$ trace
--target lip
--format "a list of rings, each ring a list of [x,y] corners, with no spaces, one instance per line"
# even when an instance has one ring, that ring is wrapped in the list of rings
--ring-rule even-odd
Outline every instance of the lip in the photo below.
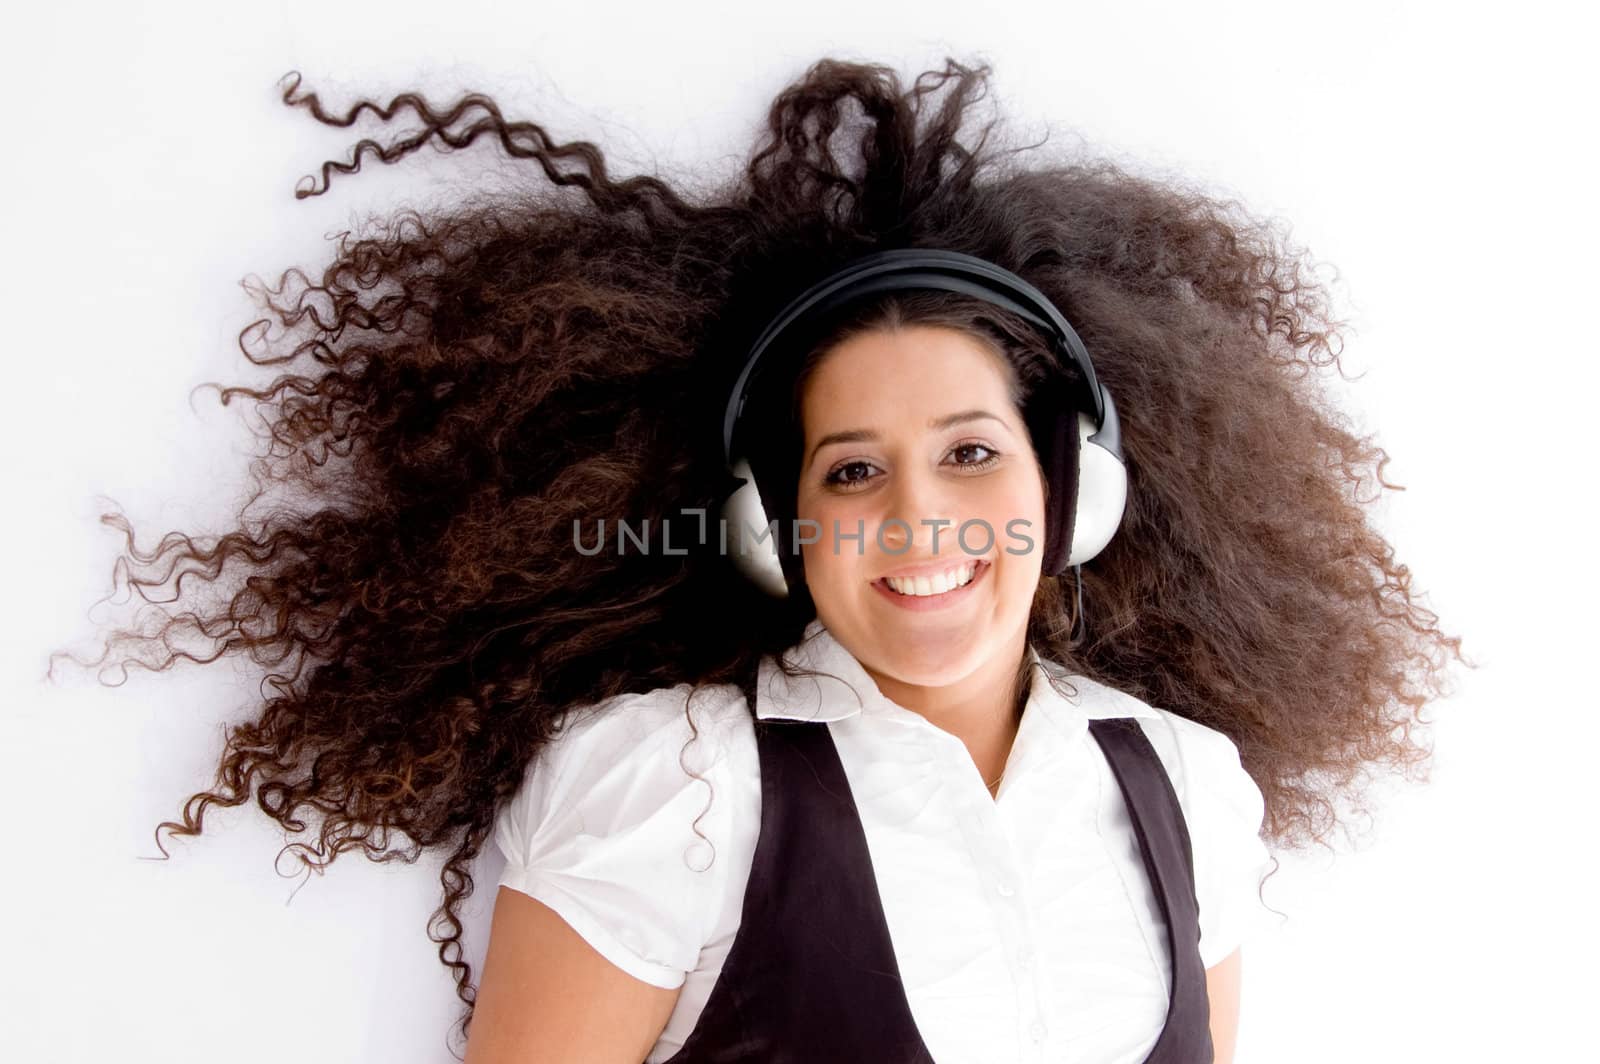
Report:
[[[993,565],[986,559],[976,559],[976,568],[972,579],[964,585],[938,595],[924,596],[905,596],[888,587],[883,576],[870,582],[875,591],[899,608],[918,612],[949,608],[962,602],[984,578]],[[927,572],[927,566],[910,569],[913,575],[919,571]],[[943,571],[949,563],[935,568],[933,572]]]
[[[971,562],[989,563],[989,558],[971,555],[967,555],[959,559],[949,558],[914,565],[910,565],[881,574],[877,579],[881,580],[889,577],[910,578],[921,576],[931,576],[942,573],[953,567]]]

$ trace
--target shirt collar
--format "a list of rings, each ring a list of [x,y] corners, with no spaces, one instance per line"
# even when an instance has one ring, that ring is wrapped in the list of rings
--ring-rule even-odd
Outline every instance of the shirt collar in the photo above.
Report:
[[[760,719],[782,719],[829,723],[867,712],[899,716],[910,712],[887,699],[853,654],[840,644],[818,618],[808,624],[800,640],[782,654],[784,660],[819,673],[794,678],[782,672],[769,654],[761,660],[758,677],[756,715]],[[1069,673],[1063,666],[1043,658],[1029,645],[1029,693],[1024,719],[1038,706],[1043,716],[1066,728],[1075,722],[1116,717],[1159,717],[1158,711],[1131,695],[1083,676]],[[1069,681],[1068,686],[1075,694],[1063,694],[1045,678],[1046,671]]]

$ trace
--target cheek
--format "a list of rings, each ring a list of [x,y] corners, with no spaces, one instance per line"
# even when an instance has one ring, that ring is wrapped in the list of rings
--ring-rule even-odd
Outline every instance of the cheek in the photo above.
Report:
[[[853,569],[862,562],[867,548],[857,543],[854,538],[836,539],[834,530],[851,537],[859,526],[864,529],[872,527],[864,511],[847,498],[819,495],[799,500],[798,515],[816,525],[803,525],[800,530],[802,535],[817,537],[815,542],[805,544],[800,548],[808,583],[825,585],[853,579]]]
[[[983,506],[987,517],[994,523],[998,531],[1003,534],[1007,522],[1018,519],[1030,522],[1028,530],[1031,535],[1042,520],[1044,513],[1044,501],[1042,485],[1036,476],[1030,473],[996,482],[983,501]]]
[[[1027,580],[1035,577],[1042,564],[1042,553],[1044,542],[1044,511],[1042,486],[1035,475],[1030,478],[1019,478],[998,488],[987,504],[987,517],[995,531],[997,549],[1007,572],[1002,574],[1006,579]]]

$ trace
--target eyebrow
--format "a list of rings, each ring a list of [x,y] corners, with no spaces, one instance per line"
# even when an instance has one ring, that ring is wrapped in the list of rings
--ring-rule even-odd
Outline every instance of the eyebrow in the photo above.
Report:
[[[806,468],[814,461],[816,455],[823,447],[837,443],[865,442],[879,440],[879,434],[874,431],[866,429],[854,429],[831,433],[821,438],[812,449],[806,460]],[[1005,420],[983,409],[970,409],[928,420],[927,427],[931,430],[943,430],[958,424],[985,419],[993,420],[1005,426]]]

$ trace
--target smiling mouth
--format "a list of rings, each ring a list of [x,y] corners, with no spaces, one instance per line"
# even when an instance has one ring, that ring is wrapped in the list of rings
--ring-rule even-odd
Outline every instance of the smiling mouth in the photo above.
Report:
[[[874,587],[896,599],[911,602],[937,602],[969,588],[979,580],[992,564],[986,559],[979,558],[973,561],[971,575],[962,582],[937,592],[927,583],[919,584],[914,581],[897,579],[897,583],[901,585],[898,589],[891,585],[888,577],[880,577],[870,582]],[[920,586],[928,589],[920,593],[916,590]]]

